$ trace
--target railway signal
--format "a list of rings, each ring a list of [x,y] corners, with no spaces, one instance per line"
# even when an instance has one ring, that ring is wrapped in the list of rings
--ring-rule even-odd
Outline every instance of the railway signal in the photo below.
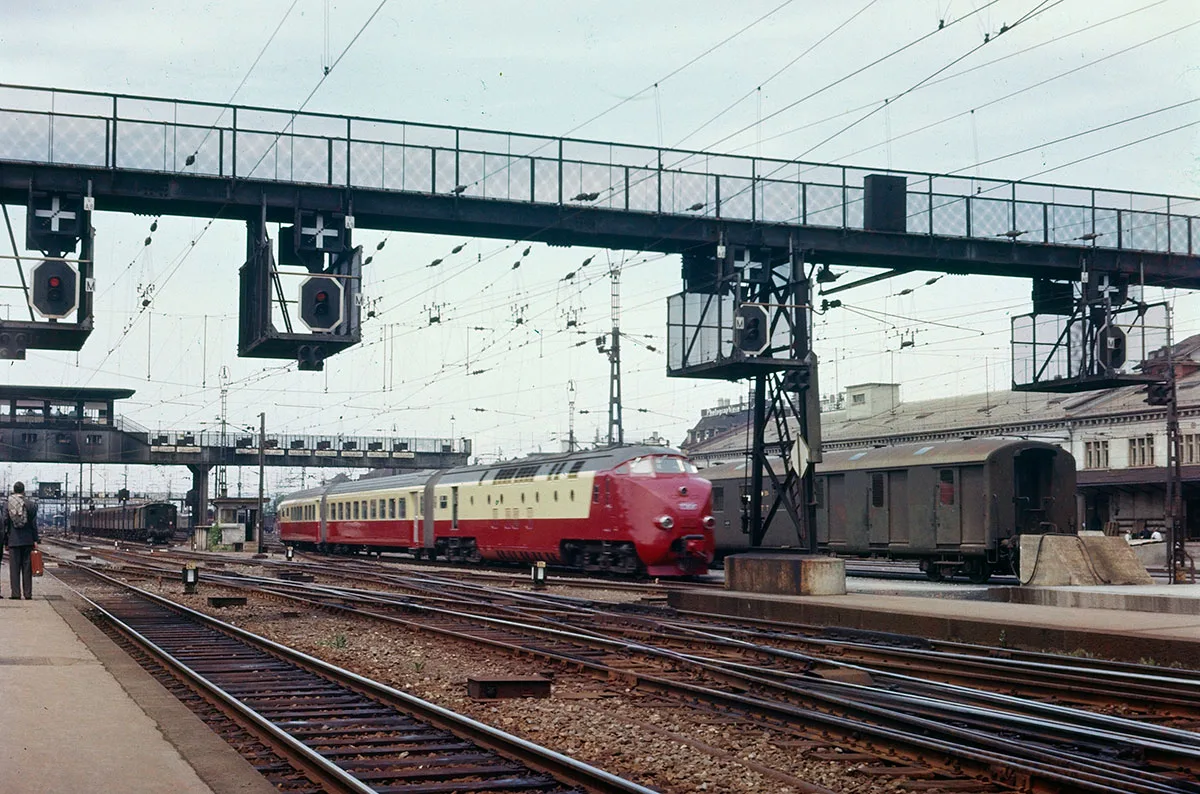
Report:
[[[323,371],[324,352],[320,345],[302,345],[298,347],[297,355],[298,369],[301,371]]]
[[[343,291],[342,286],[337,279],[330,276],[313,276],[305,279],[301,287],[301,319],[313,332],[330,332],[343,323]]]
[[[32,279],[33,283],[30,302],[34,309],[44,317],[52,319],[62,319],[76,310],[79,302],[79,276],[71,263],[57,260],[44,260],[33,269]]]
[[[743,305],[736,310],[734,318],[734,341],[737,348],[748,355],[758,355],[764,352],[769,345],[768,322],[768,315],[765,307],[758,305]]]

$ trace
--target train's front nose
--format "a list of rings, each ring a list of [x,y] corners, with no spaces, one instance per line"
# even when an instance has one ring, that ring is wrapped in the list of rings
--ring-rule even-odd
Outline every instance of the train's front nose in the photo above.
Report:
[[[642,534],[646,541],[641,546],[644,550],[643,561],[650,576],[706,575],[715,553],[713,530],[714,520],[711,515],[711,484],[700,477],[684,476],[662,477],[637,483],[650,514],[655,516],[651,523],[652,529]]]

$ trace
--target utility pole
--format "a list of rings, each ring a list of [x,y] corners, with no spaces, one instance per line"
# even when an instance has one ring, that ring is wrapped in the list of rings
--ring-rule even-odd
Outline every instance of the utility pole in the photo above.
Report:
[[[569,422],[568,445],[568,453],[572,453],[576,451],[575,420],[576,390],[575,381],[568,381],[569,403]]]
[[[263,554],[265,546],[263,537],[264,517],[264,474],[265,452],[265,412],[260,412],[260,434],[258,454],[259,477],[258,486],[258,508],[256,512],[256,524],[257,554]]]
[[[605,347],[603,335],[597,339],[597,347],[601,353],[607,353],[610,363],[610,383],[607,444],[611,445],[624,443],[622,411],[620,353],[620,274],[621,266],[619,262],[610,269],[611,283],[612,328],[609,346]]]
[[[220,416],[221,429],[220,434],[220,449],[216,471],[216,496],[221,497],[227,497],[227,470],[223,461],[227,444],[227,405],[229,369],[223,365],[219,371],[219,375],[221,383],[220,398],[221,411]]]

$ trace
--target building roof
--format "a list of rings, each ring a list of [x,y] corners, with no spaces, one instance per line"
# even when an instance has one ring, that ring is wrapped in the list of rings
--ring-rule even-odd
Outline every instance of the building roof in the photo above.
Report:
[[[0,385],[0,399],[19,399],[76,401],[80,400],[95,401],[106,401],[130,398],[136,391],[132,389],[68,387],[17,385]]]
[[[1068,426],[1077,427],[1107,422],[1115,418],[1165,418],[1165,408],[1146,404],[1146,385],[1137,385],[1067,394],[1062,393],[997,391],[890,404],[873,414],[852,419],[850,409],[827,411],[821,413],[822,449],[829,450],[969,437],[998,436],[1057,439],[1064,436]],[[745,452],[748,441],[746,416],[741,422],[712,437],[689,445],[686,454],[701,460],[717,460]],[[1200,370],[1181,368],[1177,385],[1180,416],[1200,413]],[[1200,334],[1176,345],[1176,355],[1200,355]],[[769,421],[765,435],[768,446],[779,439],[774,424]],[[857,384],[856,389],[874,386],[894,388],[894,384]]]

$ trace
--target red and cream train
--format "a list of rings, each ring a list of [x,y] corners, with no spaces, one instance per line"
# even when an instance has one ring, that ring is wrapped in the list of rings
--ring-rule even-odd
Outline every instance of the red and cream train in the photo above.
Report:
[[[562,455],[540,456],[490,465],[426,471],[340,483],[290,494],[279,503],[278,523],[281,542],[302,548],[347,553],[361,551],[407,551],[424,558],[443,558],[453,561],[545,561],[586,570],[665,577],[705,574],[714,555],[711,485],[681,453],[665,447],[625,446]]]

